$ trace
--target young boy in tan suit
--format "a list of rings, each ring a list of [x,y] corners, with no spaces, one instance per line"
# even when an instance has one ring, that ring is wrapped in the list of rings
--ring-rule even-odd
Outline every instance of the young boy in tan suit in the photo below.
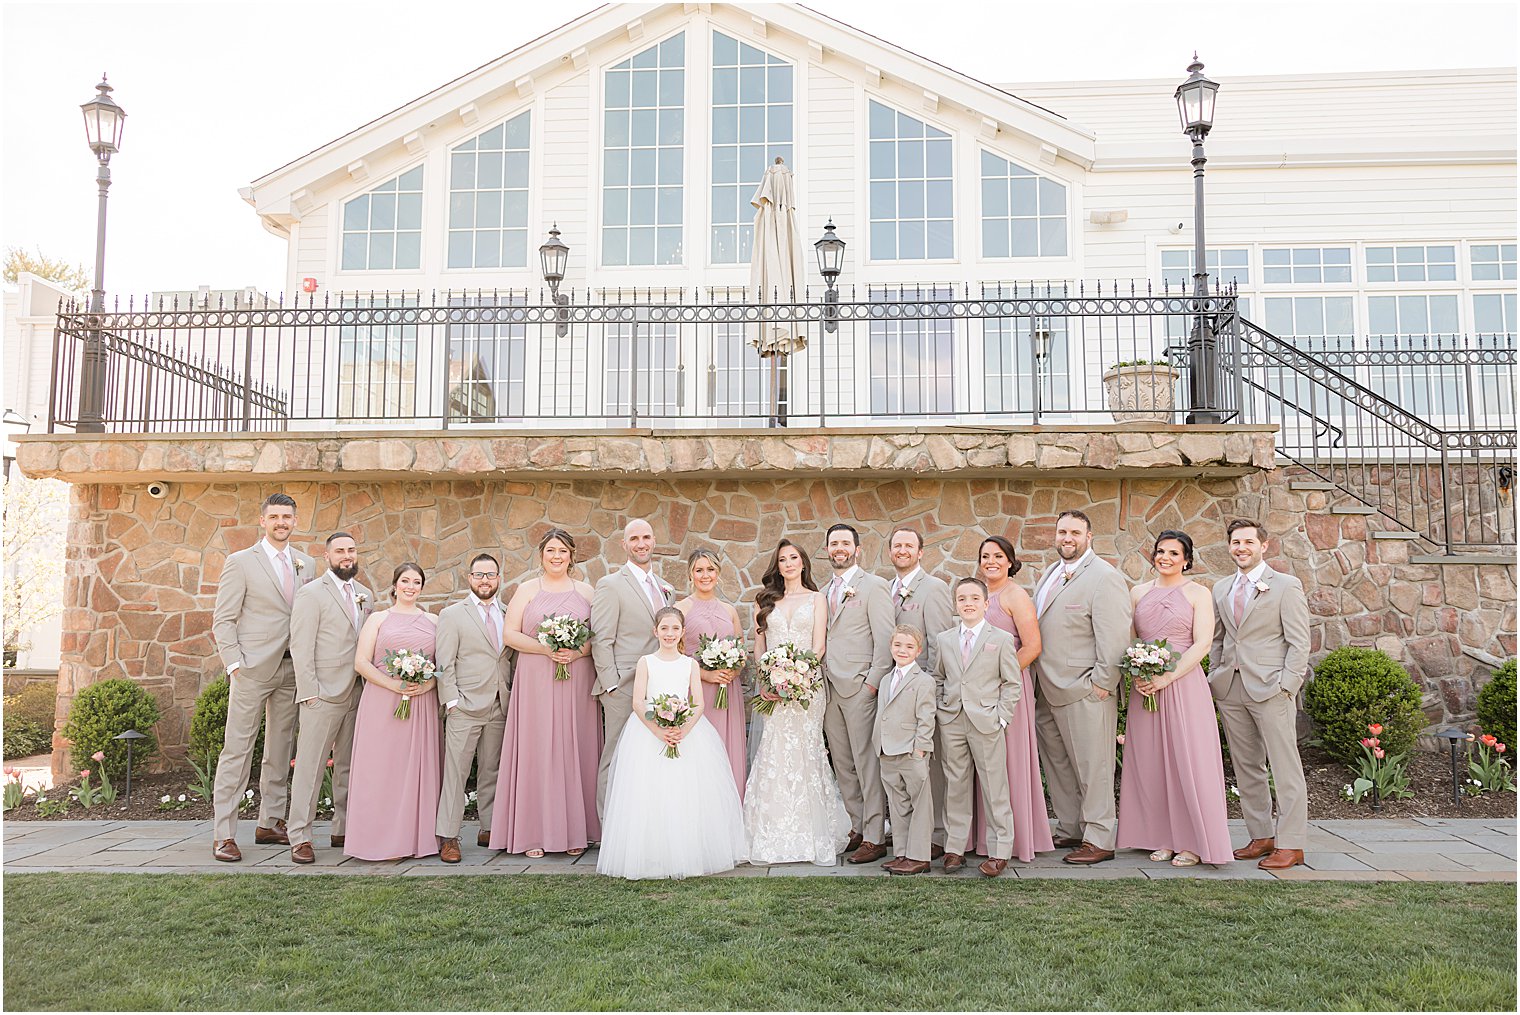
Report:
[[[882,781],[888,805],[896,858],[882,865],[892,875],[914,875],[929,872],[934,813],[932,785],[929,770],[936,724],[935,681],[916,663],[923,646],[923,637],[915,625],[901,624],[894,629],[890,644],[894,667],[887,676],[878,695],[875,734]]]

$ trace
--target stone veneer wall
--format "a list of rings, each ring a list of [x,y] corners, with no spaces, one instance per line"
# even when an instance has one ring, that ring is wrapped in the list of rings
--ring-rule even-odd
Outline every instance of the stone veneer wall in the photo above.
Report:
[[[429,572],[426,602],[434,610],[464,590],[461,572],[470,555],[483,548],[502,557],[508,589],[534,566],[533,544],[551,523],[569,529],[579,541],[581,576],[592,582],[622,562],[619,529],[628,516],[648,516],[656,526],[658,572],[680,590],[687,586],[683,556],[699,546],[718,547],[726,557],[722,594],[739,601],[747,623],[754,590],[776,539],[786,535],[815,552],[815,572],[828,569],[820,553],[824,527],[842,517],[863,529],[863,566],[890,573],[883,544],[894,523],[914,525],[926,533],[926,566],[945,574],[968,573],[983,534],[1008,535],[1028,564],[1017,579],[1027,587],[1050,559],[1056,512],[1071,505],[1089,512],[1098,533],[1096,549],[1135,580],[1149,573],[1144,553],[1158,530],[1177,527],[1192,533],[1200,549],[1198,576],[1206,581],[1232,571],[1223,538],[1224,521],[1238,515],[1261,517],[1274,534],[1269,550],[1272,565],[1300,576],[1309,591],[1315,657],[1342,644],[1377,646],[1403,661],[1425,690],[1425,710],[1433,724],[1469,719],[1489,660],[1515,654],[1515,568],[1503,565],[1411,564],[1411,543],[1370,538],[1367,516],[1330,514],[1328,493],[1290,489],[1295,469],[1213,478],[985,478],[753,474],[730,478],[661,477],[408,480],[401,465],[395,478],[282,481],[246,476],[227,483],[175,482],[165,500],[151,499],[138,484],[86,483],[73,487],[59,715],[78,690],[97,680],[124,675],[147,685],[164,709],[159,735],[170,761],[183,755],[195,696],[220,671],[211,634],[211,609],[225,555],[256,540],[257,503],[267,493],[284,489],[300,502],[299,545],[318,555],[322,537],[340,527],[358,537],[364,580],[382,588],[393,564],[413,558]],[[65,764],[63,744],[55,735],[55,768]]]

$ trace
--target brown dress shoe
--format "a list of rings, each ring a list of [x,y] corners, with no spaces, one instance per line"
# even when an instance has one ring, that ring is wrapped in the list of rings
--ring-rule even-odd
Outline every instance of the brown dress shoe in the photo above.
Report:
[[[900,864],[907,859],[905,855],[899,855],[889,860],[884,862],[880,866],[884,869]]]
[[[1063,857],[1063,861],[1070,864],[1085,865],[1091,865],[1110,860],[1114,858],[1114,851],[1102,849],[1084,841],[1077,849]]]
[[[303,842],[292,847],[291,852],[291,858],[294,863],[301,864],[311,864],[315,861],[313,846],[308,842]]]
[[[928,872],[931,868],[930,862],[912,860],[904,858],[903,862],[888,868],[888,874],[893,875],[916,875]]]
[[[1053,847],[1057,849],[1074,849],[1081,846],[1083,841],[1078,838],[1066,837],[1062,837],[1053,839]]]
[[[289,845],[286,821],[280,818],[272,829],[261,826],[255,828],[255,843],[261,845],[270,844]]]
[[[930,859],[931,861],[939,859],[945,855],[945,850],[942,845],[934,844],[931,846]]]
[[[346,835],[332,835],[330,838],[330,844],[332,848],[337,848],[341,849],[345,845]]]
[[[1269,855],[1275,850],[1275,840],[1271,837],[1262,839],[1252,838],[1246,846],[1233,850],[1234,859],[1241,860],[1258,859]]]
[[[863,841],[858,849],[847,857],[847,862],[854,864],[861,864],[875,861],[888,854],[888,846]]]
[[[1009,862],[1005,859],[995,858],[989,858],[981,863],[978,868],[981,874],[988,877],[998,877],[1006,868]]]
[[[439,855],[441,861],[450,864],[455,864],[461,862],[461,852],[458,838],[454,837],[441,840]]]
[[[943,869],[945,873],[953,873],[957,872],[963,868],[965,864],[965,858],[962,854],[946,852],[943,857]]]
[[[230,839],[213,842],[213,856],[217,861],[228,862],[239,862],[242,858],[241,853],[234,840]]]
[[[482,848],[489,848],[490,844],[490,832],[482,829],[477,836],[477,845]]]
[[[859,849],[863,842],[863,837],[860,832],[851,831],[845,847],[844,852],[851,853]]]
[[[1268,870],[1281,870],[1304,864],[1304,854],[1302,850],[1292,849],[1275,849],[1270,855],[1260,860],[1257,865],[1259,869]]]

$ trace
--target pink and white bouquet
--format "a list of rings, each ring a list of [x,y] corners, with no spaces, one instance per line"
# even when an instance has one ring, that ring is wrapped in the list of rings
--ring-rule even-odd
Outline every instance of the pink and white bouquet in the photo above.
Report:
[[[436,663],[422,653],[406,649],[388,651],[383,660],[385,671],[391,676],[404,682],[424,684],[436,678]],[[411,712],[410,700],[412,696],[403,692],[399,705],[392,715],[399,719],[409,719]]]
[[[734,637],[724,637],[720,638],[704,634],[700,639],[696,658],[701,668],[711,671],[726,670],[740,671],[746,665],[748,657],[742,638]],[[715,707],[725,710],[728,706],[728,684],[719,685],[715,699]]]
[[[537,639],[539,643],[555,651],[567,649],[574,651],[580,650],[589,639],[591,632],[586,623],[575,617],[567,615],[553,615],[544,618],[537,627]],[[569,680],[570,674],[567,664],[558,663],[554,675],[555,680]]]
[[[1163,638],[1150,641],[1136,639],[1125,651],[1120,660],[1118,667],[1121,673],[1130,678],[1132,682],[1151,681],[1175,669],[1179,656]],[[1146,711],[1155,712],[1159,710],[1158,694],[1143,695],[1143,707]]]
[[[690,719],[694,711],[694,707],[688,696],[671,694],[664,694],[656,697],[648,702],[645,714],[645,718],[663,728],[678,728],[684,726]],[[668,744],[663,755],[668,758],[679,758],[679,750],[677,744]]]
[[[760,656],[759,665],[763,686],[780,701],[762,698],[755,703],[755,711],[768,715],[772,713],[779,702],[795,703],[807,709],[814,696],[821,692],[823,683],[820,657],[811,651],[802,649],[791,643],[784,643]]]

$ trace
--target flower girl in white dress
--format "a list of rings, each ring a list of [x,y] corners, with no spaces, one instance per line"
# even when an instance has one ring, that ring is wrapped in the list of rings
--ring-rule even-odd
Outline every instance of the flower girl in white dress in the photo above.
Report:
[[[638,660],[633,691],[633,709],[619,739],[611,765],[597,872],[632,879],[687,877],[727,871],[748,858],[742,809],[725,748],[716,730],[705,718],[697,662],[679,652],[684,632],[684,616],[672,606],[657,611],[654,624],[660,650]],[[644,716],[652,700],[666,694],[685,697],[695,705],[690,719],[682,727],[664,728]],[[678,757],[667,757],[668,747],[678,748]]]

